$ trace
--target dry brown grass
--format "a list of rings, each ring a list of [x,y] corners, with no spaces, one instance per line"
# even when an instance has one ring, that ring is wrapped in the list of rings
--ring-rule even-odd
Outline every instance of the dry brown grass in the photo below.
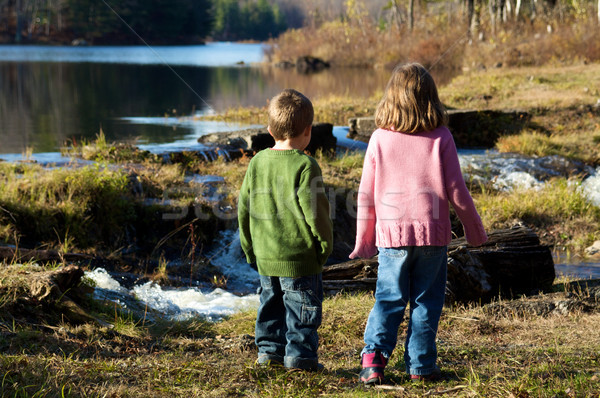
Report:
[[[558,62],[597,62],[600,58],[600,44],[597,39],[600,29],[592,7],[585,13],[569,9],[532,20],[524,18],[517,22],[509,20],[492,32],[488,13],[482,10],[480,36],[470,39],[464,14],[459,12],[450,15],[439,7],[419,8],[416,14],[416,24],[411,32],[404,23],[399,28],[395,25],[375,26],[373,20],[367,17],[330,21],[318,27],[307,27],[286,32],[273,41],[275,45],[270,57],[271,62],[295,61],[297,57],[307,55],[319,57],[337,66],[388,67],[399,62],[417,61],[429,68],[440,68],[450,70],[458,70],[464,67],[470,68],[489,67],[499,64],[510,67],[517,66],[537,66]]]
[[[544,109],[569,108],[584,105],[595,105],[600,99],[600,63],[589,64],[579,63],[571,65],[550,65],[530,67],[498,68],[484,69],[467,71],[454,79],[447,85],[441,87],[440,92],[441,99],[446,105],[454,108],[479,109]]]

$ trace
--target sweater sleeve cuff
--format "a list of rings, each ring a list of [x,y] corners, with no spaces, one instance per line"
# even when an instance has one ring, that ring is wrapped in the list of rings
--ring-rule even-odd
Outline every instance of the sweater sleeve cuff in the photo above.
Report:
[[[488,239],[487,235],[484,228],[482,224],[476,224],[469,226],[464,226],[465,233],[465,237],[468,243],[473,246],[480,246],[485,243]]]

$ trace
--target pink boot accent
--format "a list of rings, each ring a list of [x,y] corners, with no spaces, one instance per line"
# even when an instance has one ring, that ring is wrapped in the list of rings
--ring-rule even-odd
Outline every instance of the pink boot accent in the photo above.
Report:
[[[359,376],[360,381],[367,385],[374,384],[379,384],[383,383],[384,377],[384,369],[387,363],[387,359],[378,351],[371,353],[363,354],[361,360],[362,369]]]

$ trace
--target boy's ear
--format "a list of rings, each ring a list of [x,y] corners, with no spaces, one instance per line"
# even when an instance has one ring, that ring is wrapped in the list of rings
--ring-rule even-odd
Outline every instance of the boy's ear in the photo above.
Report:
[[[305,135],[309,135],[311,133],[312,129],[312,124],[306,127],[308,128],[305,129],[303,134]]]
[[[268,133],[274,138],[272,133],[271,130],[270,126],[267,126]]]

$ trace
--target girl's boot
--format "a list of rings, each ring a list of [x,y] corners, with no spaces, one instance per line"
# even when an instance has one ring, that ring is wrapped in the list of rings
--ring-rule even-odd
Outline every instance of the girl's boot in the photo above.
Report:
[[[375,384],[379,384],[383,383],[384,377],[384,369],[387,363],[387,360],[380,351],[376,350],[375,352],[371,353],[366,353],[362,355],[361,361],[362,369],[359,376],[360,381],[368,385]]]

